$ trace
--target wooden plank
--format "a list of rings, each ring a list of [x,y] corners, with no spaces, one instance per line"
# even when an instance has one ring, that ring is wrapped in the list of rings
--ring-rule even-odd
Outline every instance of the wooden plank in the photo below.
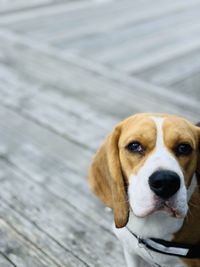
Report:
[[[35,166],[35,175],[37,179],[37,171],[45,173],[46,167],[49,171],[54,169],[54,164],[58,164],[57,167],[62,169],[65,165],[66,166],[71,169],[75,169],[78,173],[83,174],[83,170],[85,170],[89,165],[92,156],[92,152],[83,148],[78,145],[60,137],[59,136],[20,116],[2,107],[0,107],[1,112],[0,113],[1,123],[0,121],[2,138],[1,140],[2,152],[8,153],[11,157],[16,159],[16,162],[26,158],[27,162],[30,168]],[[40,173],[38,173],[38,181],[40,178]],[[12,136],[16,136],[16,138],[12,138]],[[54,140],[50,143],[49,140]],[[46,154],[46,159],[44,154],[44,153]]]
[[[0,266],[3,267],[15,267],[15,265],[8,259],[6,255],[4,255],[1,251],[0,254]]]
[[[98,5],[92,14],[91,12],[87,17],[79,18],[82,13],[78,14],[78,18],[74,17],[70,20],[66,16],[62,19],[58,18],[57,23],[52,26],[50,31],[46,31],[50,24],[47,24],[47,28],[42,29],[41,28],[35,31],[34,32],[34,38],[40,39],[51,43],[55,45],[61,43],[72,42],[76,40],[79,40],[85,36],[91,36],[98,33],[98,34],[107,33],[118,28],[120,28],[130,24],[131,23],[139,23],[140,21],[147,20],[153,17],[158,15],[159,1],[156,1],[154,8],[150,5],[148,6],[149,2],[134,2],[129,1],[125,4],[121,2],[120,8],[116,8],[113,4],[109,10],[107,5],[103,8],[106,10],[99,10]],[[171,9],[176,8],[169,5],[166,1],[166,5],[163,11],[163,15]],[[134,11],[134,17],[133,14],[133,9]]]
[[[199,102],[200,100],[199,86],[200,82],[200,75],[198,72],[194,74],[181,80],[181,81],[175,83],[171,85],[171,88],[175,91],[183,93],[188,95],[188,96],[192,94]],[[198,115],[199,117],[199,112]]]
[[[98,148],[98,147],[106,135],[112,128],[117,121],[117,120],[110,116],[101,114],[101,117],[95,110],[80,99],[66,95],[61,94],[54,88],[50,88],[42,86],[38,86],[37,83],[30,85],[29,81],[25,81],[13,69],[4,66],[0,67],[0,78],[1,82],[0,87],[0,99],[1,103],[15,110],[21,114],[34,120],[62,136],[93,150]]]
[[[109,223],[111,220],[110,214],[106,213],[104,208],[99,201],[91,200],[92,194],[90,191],[87,180],[87,174],[89,165],[91,161],[92,154],[77,146],[51,132],[32,122],[4,108],[0,108],[0,119],[1,117],[0,128],[1,137],[0,144],[0,153],[2,158],[6,158],[30,179],[38,183],[46,190],[50,192],[62,201],[67,202],[67,205],[72,205],[77,211],[86,215],[95,223],[101,225],[108,230],[110,228]],[[77,196],[78,191],[83,198],[81,202]]]
[[[51,154],[48,152],[48,158],[46,161],[47,156],[45,154],[43,159],[40,155],[43,150],[41,143],[36,151],[34,144],[31,147],[30,144],[27,151],[23,149],[23,141],[27,144],[28,140],[24,136],[28,136],[32,142],[36,143],[37,142],[33,136],[39,136],[41,139],[43,135],[49,140],[57,147],[58,144],[52,136],[53,135],[42,134],[42,130],[36,134],[32,127],[28,126],[24,126],[19,122],[19,118],[16,117],[12,119],[16,122],[17,129],[14,128],[15,123],[13,123],[9,120],[9,116],[2,112],[2,109],[0,113],[5,119],[6,115],[6,124],[8,124],[8,127],[2,126],[1,129],[3,129],[1,143],[1,151],[3,154],[3,158],[9,154],[8,150],[12,151],[10,158],[14,164],[18,165],[22,170],[28,172],[24,174],[27,180],[27,173],[29,173],[32,175],[28,177],[34,178],[38,182],[43,183],[42,190],[45,190],[47,196],[46,188],[52,188],[60,190],[62,186],[63,189],[67,189],[66,191],[62,190],[57,192],[57,196],[67,194],[65,195],[71,197],[74,193],[73,199],[77,198],[78,186],[80,179],[76,181],[74,180],[76,187],[76,191],[73,190],[68,183],[66,185],[66,178],[70,180],[77,177],[72,177],[67,170],[67,166],[62,166],[63,164],[58,161],[55,156],[52,158]],[[59,173],[63,171],[63,176],[62,180],[64,183],[64,176],[65,178],[65,188],[61,185],[57,186],[55,182],[55,178],[56,176],[56,181],[59,180]],[[87,217],[89,218],[90,216],[95,217],[93,210],[90,209],[91,204],[88,208],[88,212]],[[30,132],[21,133],[21,142],[19,138],[20,129],[25,129],[29,128]],[[77,206],[79,204],[80,207],[84,207],[85,203],[89,203],[83,198],[80,204],[77,199]],[[12,142],[6,140],[13,139],[13,134],[15,137],[16,143],[12,141]],[[82,187],[83,183],[79,185],[85,192],[85,186]],[[21,153],[17,147],[17,146],[22,148]],[[105,214],[102,212],[100,212],[104,216],[103,219],[105,219]],[[85,169],[81,169],[80,172],[83,173]],[[101,224],[102,218],[97,222]],[[57,154],[56,153],[54,148],[53,155]],[[45,193],[43,193],[41,197],[43,199]],[[63,144],[61,149],[65,150]],[[69,177],[66,177],[66,170]],[[80,192],[82,196],[86,197],[85,195]],[[13,146],[15,147],[14,149],[15,153],[13,153]],[[51,147],[47,150],[51,152]],[[52,180],[52,185],[48,186],[51,182]],[[27,195],[25,195],[24,200],[26,199]],[[48,177],[52,177],[51,181]],[[56,203],[53,199],[52,203]],[[5,197],[6,201],[9,198]],[[42,164],[38,165],[40,161]],[[63,158],[67,161],[66,157]],[[32,135],[29,135],[31,131]],[[83,182],[87,184],[87,181]],[[39,214],[37,218],[40,218]],[[71,218],[74,215],[70,215]],[[98,210],[99,215],[99,210],[100,209],[95,209]],[[42,141],[42,142],[44,146],[44,142]],[[19,192],[17,189],[16,194],[17,192]],[[74,160],[73,158],[70,160]],[[47,160],[49,163],[48,165]],[[91,223],[91,217],[90,220]]]
[[[132,32],[127,40],[122,40],[118,46],[114,44],[112,49],[101,52],[95,56],[94,54],[94,59],[107,64],[114,65],[119,68],[132,63],[134,61],[134,68],[129,70],[133,72],[134,70],[141,71],[137,67],[140,61],[142,61],[146,58],[155,54],[168,47],[173,46],[175,47],[180,45],[180,43],[197,38],[199,31],[199,13],[197,9],[192,9],[189,18],[186,16],[189,14],[185,14],[183,21],[175,16],[175,20],[174,22],[173,17],[167,16],[168,24],[166,21],[166,26],[156,30],[155,25],[156,23],[152,25],[151,29],[147,23],[143,25],[140,30],[139,24],[132,28]],[[158,22],[157,24],[161,25],[163,24]],[[149,32],[145,34],[146,30]],[[176,19],[179,21],[176,23]]]
[[[98,3],[97,1],[85,0],[83,1],[70,1],[72,2],[68,3],[67,4],[65,0],[63,4],[57,5],[53,5],[46,7],[46,6],[37,10],[31,10],[24,12],[24,11],[5,16],[5,17],[0,18],[0,24],[5,25],[7,24],[18,23],[18,25],[23,26],[24,22],[29,21],[30,23],[30,29],[32,29],[31,24],[32,26],[32,21],[36,23],[36,19],[41,25],[45,25],[47,20],[49,23],[49,17],[54,16],[55,18],[56,19],[63,16],[63,13],[67,13],[65,14],[70,17],[75,17],[77,13],[82,14],[81,16],[83,16],[87,17],[97,9],[97,7],[103,10],[103,11],[110,10],[112,9],[113,5],[109,0],[107,4],[105,0],[103,3]],[[116,3],[115,7],[121,6],[121,4]],[[125,6],[127,1],[125,1],[124,0]],[[105,5],[106,3],[106,8],[104,7]]]
[[[82,260],[75,256],[68,250],[62,246],[53,238],[52,238],[44,232],[37,226],[34,223],[30,222],[29,218],[25,218],[23,212],[20,213],[15,210],[15,205],[6,203],[8,201],[1,199],[0,211],[0,215],[7,223],[11,229],[15,232],[21,237],[25,239],[30,243],[37,247],[45,256],[45,257],[50,259],[54,262],[59,266],[76,267],[88,267]]]
[[[143,39],[149,37],[149,38],[153,35],[162,33],[164,31],[172,31],[181,25],[183,26],[199,17],[199,12],[197,8],[193,6],[187,9],[171,13],[161,17],[157,17],[150,20],[141,21],[140,23],[129,24],[124,27],[120,27],[115,29],[111,31],[100,34],[96,33],[89,36],[87,35],[73,41],[67,42],[58,42],[56,47],[59,47],[59,49],[64,49],[77,52],[84,56],[85,55],[90,58],[102,60],[103,57],[106,61],[107,56],[109,58],[113,54],[121,53],[121,48],[126,48],[130,42],[133,38],[137,40]]]
[[[23,5],[25,4],[26,8],[30,5],[34,5],[35,6],[39,5],[41,7],[38,9],[34,9],[30,8],[30,10],[25,9],[21,8],[22,9],[17,11],[19,12],[14,12],[11,14],[5,14],[5,16],[1,16],[0,20],[0,24],[6,24],[15,22],[28,19],[30,20],[32,19],[36,19],[41,16],[46,16],[54,14],[61,12],[72,11],[75,9],[77,10],[80,8],[86,8],[94,4],[93,2],[89,0],[79,1],[75,1],[67,2],[66,4],[66,0],[56,0],[56,3],[54,2],[51,3],[44,0],[43,0],[46,5],[42,6],[41,1],[37,2],[33,1],[28,3],[24,1]],[[22,8],[22,4],[18,2],[16,5],[8,5],[8,2],[6,2],[5,8],[4,8],[2,13],[13,8],[19,7],[21,5]],[[13,1],[10,2],[13,4]],[[60,2],[61,4],[58,3]],[[61,3],[64,2],[63,4]]]
[[[164,46],[159,49],[158,51],[154,51],[154,53],[147,54],[145,55],[147,56],[140,59],[139,57],[138,60],[126,62],[123,64],[124,63],[119,63],[119,65],[116,64],[121,70],[133,73],[136,72],[144,71],[144,70],[155,66],[165,62],[166,61],[185,54],[195,50],[199,48],[200,46],[200,41],[199,36],[198,38],[200,32],[199,27],[197,30],[193,32],[191,30],[191,35],[190,37],[190,32],[187,36],[192,38],[190,39],[186,39],[183,35],[180,41],[180,42],[172,44],[168,46]]]
[[[200,68],[200,50],[198,49],[191,52],[167,61],[154,67],[147,69],[143,72],[137,73],[137,76],[140,78],[148,81],[158,85],[162,85],[168,87],[170,87],[177,83],[178,83],[185,79],[198,73]]]
[[[130,94],[121,90],[114,93],[120,86],[118,82],[108,82],[102,77],[97,78],[99,76],[88,72],[80,67],[73,66],[73,64],[65,62],[65,61],[58,59],[58,65],[55,65],[57,60],[54,57],[52,58],[44,54],[43,51],[39,54],[35,54],[34,50],[29,50],[30,54],[23,53],[23,57],[21,57],[22,54],[21,45],[13,47],[12,51],[6,52],[6,50],[12,48],[6,43],[3,49],[3,41],[2,44],[2,55],[6,61],[10,61],[16,67],[18,59],[20,66],[16,68],[19,71],[26,71],[28,76],[33,74],[33,80],[38,79],[37,81],[43,83],[45,82],[47,86],[51,85],[61,89],[64,94],[66,90],[69,96],[73,96],[79,98],[84,102],[86,102],[100,112],[106,115],[109,112],[111,116],[118,116],[123,110],[116,109],[115,107],[120,103],[123,98],[130,96]],[[133,113],[137,110],[130,102],[129,107],[129,114]],[[127,104],[124,109],[124,114],[127,109]],[[139,110],[140,105],[136,103],[135,106],[137,105]],[[148,102],[149,102],[148,98],[143,100]],[[95,98],[97,101],[93,102]],[[122,113],[120,117],[124,116]],[[35,62],[39,60],[40,62]],[[36,64],[38,66],[35,68]],[[105,95],[107,96],[105,99]]]
[[[82,259],[89,266],[121,266],[123,262],[120,248],[115,237],[96,224],[90,222],[88,217],[74,211],[73,207],[65,204],[50,194],[45,190],[28,179],[16,170],[13,167],[12,171],[10,166],[5,167],[5,162],[1,164],[1,170],[6,178],[2,181],[0,190],[2,198],[15,207],[15,210],[21,213],[33,223],[58,242],[64,247],[73,252],[73,254]],[[18,194],[18,192],[23,192],[23,194]]]
[[[19,234],[11,227],[7,224],[5,220],[1,218],[0,221],[0,233],[1,237],[0,248],[1,253],[9,260],[9,264],[6,266],[13,266],[28,267],[26,266],[35,267],[52,267],[59,266],[55,264],[50,260],[34,245],[24,238]]]
[[[20,39],[15,35],[1,32],[3,36],[0,46],[3,52],[1,56],[3,61],[13,65],[17,70],[31,78],[47,85],[54,86],[65,94],[80,98],[85,102],[92,106],[98,113],[108,114],[120,119],[129,115],[135,112],[155,111],[166,112],[183,115],[190,119],[194,119],[196,115],[195,109],[199,110],[199,103],[191,98],[188,102],[188,97],[184,97],[184,95],[171,93],[163,88],[157,87],[130,77],[120,72],[114,70],[110,70],[96,64],[92,64],[78,57],[64,56],[56,50],[52,49],[47,46],[39,45],[27,39]],[[119,109],[119,105],[124,107]]]
[[[118,28],[123,27],[132,23],[139,23],[143,21],[166,15],[168,13],[174,12],[183,9],[199,4],[199,0],[193,0],[189,2],[183,2],[177,1],[171,2],[167,2],[160,4],[160,1],[154,1],[154,5],[149,4],[145,2],[141,2],[141,4],[129,1],[129,5],[125,5],[121,3],[120,8],[113,12],[113,4],[110,9],[113,13],[106,12],[107,4],[102,11],[96,5],[96,12],[92,12],[82,19],[73,16],[71,22],[68,18],[67,14],[62,18],[58,17],[55,23],[51,24],[54,20],[52,17],[48,24],[46,21],[46,27],[41,28],[41,23],[39,25],[37,21],[31,23],[33,26],[36,22],[36,30],[33,35],[29,34],[36,39],[42,40],[46,42],[50,42],[57,43],[71,41],[79,39],[85,36],[90,36],[94,34],[99,34],[111,31]],[[18,31],[24,28],[21,24],[20,27],[16,28],[11,27]],[[133,9],[134,11],[134,17],[133,14]],[[80,15],[83,13],[81,11]],[[38,24],[40,27],[37,27]],[[27,31],[30,33],[30,30]]]
[[[47,5],[53,4],[54,1],[53,0],[51,1],[44,0],[36,1],[30,1],[20,0],[10,1],[6,0],[8,1],[0,1],[0,12],[1,16],[7,14],[11,12],[15,12],[23,10],[23,11],[28,9],[31,8],[35,8],[40,7],[44,5],[46,6]]]
[[[0,0],[0,8],[1,6],[0,12],[1,16],[12,17],[12,18],[17,14],[18,16],[16,17],[19,17],[19,14],[23,14],[23,16],[25,12],[31,14],[30,10],[32,11],[36,9],[40,14],[40,9],[45,7],[47,9],[53,6],[54,8],[59,5],[60,5],[64,2],[66,3],[67,1],[72,8],[72,0],[41,0],[33,1],[35,0],[30,1],[22,0],[15,0],[14,2],[9,0],[10,1],[6,0],[7,1],[2,0],[1,2]],[[75,0],[77,1],[73,1],[74,2],[79,1],[83,2],[80,0]],[[84,0],[85,3],[88,0]]]

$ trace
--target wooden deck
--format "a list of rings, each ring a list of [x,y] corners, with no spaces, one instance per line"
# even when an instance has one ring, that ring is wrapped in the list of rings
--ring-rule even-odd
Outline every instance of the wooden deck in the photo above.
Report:
[[[118,121],[136,112],[154,111],[159,112],[168,112],[182,115],[195,122],[200,119],[200,73],[200,0],[173,0],[168,1],[148,0],[101,1],[95,0],[70,1],[58,0],[0,0],[0,221],[0,267],[100,267],[125,267],[120,245],[112,233],[112,215],[90,192],[87,182],[87,171],[93,154],[106,135]]]

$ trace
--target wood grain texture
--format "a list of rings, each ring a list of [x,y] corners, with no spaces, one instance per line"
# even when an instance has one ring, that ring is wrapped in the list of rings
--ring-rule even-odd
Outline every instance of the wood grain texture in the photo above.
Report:
[[[124,118],[136,112],[152,111],[169,112],[173,110],[174,114],[184,115],[191,120],[196,116],[196,110],[199,110],[199,102],[189,96],[185,96],[179,93],[172,95],[169,90],[151,85],[133,78],[120,72],[111,71],[94,64],[90,64],[75,57],[63,57],[62,53],[45,45],[39,45],[26,38],[21,40],[14,34],[6,34],[2,32],[3,41],[1,42],[0,46],[4,52],[2,56],[2,60],[15,67],[18,71],[22,72],[24,76],[29,77],[54,88],[55,87],[68,96],[73,96],[80,99],[96,109],[100,114],[108,114],[119,119]],[[123,110],[116,107],[123,105]],[[54,57],[57,52],[57,58]]]
[[[27,218],[49,236],[56,239],[59,244],[78,258],[80,258],[84,262],[86,266],[94,266],[92,265],[100,266],[104,265],[109,267],[114,265],[119,266],[122,264],[122,259],[116,259],[115,255],[120,254],[120,248],[117,244],[115,237],[110,233],[91,221],[88,216],[75,212],[73,206],[65,203],[52,195],[42,187],[33,182],[14,168],[11,173],[8,166],[4,168],[2,163],[1,169],[5,171],[5,175],[7,178],[2,184],[1,197],[11,204],[14,197],[15,200],[15,210],[20,213],[23,208],[23,216]],[[95,251],[99,251],[97,256]],[[104,256],[106,252],[107,257]],[[17,193],[22,192],[20,195]]]

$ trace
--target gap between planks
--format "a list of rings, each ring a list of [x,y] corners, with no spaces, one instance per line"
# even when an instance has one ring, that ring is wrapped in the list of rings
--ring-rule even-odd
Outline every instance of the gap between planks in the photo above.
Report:
[[[39,46],[32,43],[30,39],[20,40],[19,37],[10,33],[8,35],[6,32],[7,40],[13,40],[16,45],[16,43],[20,44],[25,45],[30,49],[35,50],[44,55],[48,56],[55,57],[65,63],[69,64],[78,71],[79,70],[75,68],[81,68],[86,72],[94,75],[98,75],[98,77],[103,77],[114,83],[116,87],[120,87],[121,82],[121,87],[126,86],[126,93],[134,94],[133,95],[135,98],[138,94],[138,97],[143,98],[143,102],[148,100],[150,108],[150,103],[154,103],[156,97],[156,103],[164,101],[165,105],[159,105],[162,109],[166,108],[166,110],[172,110],[176,111],[179,107],[184,106],[184,110],[185,112],[187,107],[188,114],[190,111],[193,113],[190,118],[194,117],[194,111],[195,107],[198,111],[199,103],[193,99],[178,93],[173,92],[173,94],[167,89],[150,85],[150,84],[133,78],[120,72],[109,70],[103,66],[99,66],[98,64],[93,64],[79,57],[73,56],[69,56],[63,57],[62,53],[60,53],[56,50],[44,45]],[[139,88],[133,92],[130,87],[135,88]],[[135,105],[139,108],[138,102],[136,100]],[[179,113],[182,114],[182,111]],[[118,89],[120,92],[120,88]],[[155,109],[158,110],[158,108]]]
[[[32,181],[28,180],[14,169],[9,172],[9,180],[1,182],[1,195],[3,199],[7,199],[10,204],[13,198],[15,199],[15,210],[21,213],[21,207],[23,207],[23,213],[25,217],[39,226],[39,227],[63,246],[71,250],[85,262],[87,261],[89,266],[92,266],[97,260],[97,265],[93,266],[101,266],[103,265],[112,266],[111,262],[116,263],[120,260],[116,258],[116,253],[119,253],[119,248],[115,238],[107,232],[107,233],[101,228],[99,226],[84,220],[84,219],[81,215],[76,213],[68,206],[62,204],[58,199],[45,193],[43,189],[37,185],[32,183]],[[107,246],[107,242],[112,243],[112,248],[109,252],[110,257],[103,259],[102,255],[103,251]],[[76,236],[76,232],[82,232],[84,228],[85,234],[80,238],[72,242],[70,237],[72,234]],[[16,193],[16,189],[21,191],[23,185],[23,195],[19,195]],[[10,181],[15,188],[15,190],[11,189]],[[54,212],[58,207],[59,211]],[[44,202],[47,200],[48,195],[48,203]],[[40,210],[36,211],[37,206]],[[34,197],[34,201],[30,199]],[[1,163],[1,166],[5,169]],[[53,218],[56,218],[55,222]]]

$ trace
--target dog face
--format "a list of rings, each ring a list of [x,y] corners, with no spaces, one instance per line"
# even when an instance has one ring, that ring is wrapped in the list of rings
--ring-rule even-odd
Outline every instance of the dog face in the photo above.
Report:
[[[131,208],[134,214],[139,217],[144,217],[152,213],[161,210],[168,212],[169,216],[182,217],[186,215],[188,208],[188,202],[191,192],[191,182],[198,165],[199,149],[200,129],[184,119],[176,116],[160,114],[138,114],[127,119],[119,124],[105,142],[96,155],[90,171],[90,182],[95,193],[109,206],[114,210],[115,223],[117,227],[122,227],[127,223],[128,219],[129,208]]]

